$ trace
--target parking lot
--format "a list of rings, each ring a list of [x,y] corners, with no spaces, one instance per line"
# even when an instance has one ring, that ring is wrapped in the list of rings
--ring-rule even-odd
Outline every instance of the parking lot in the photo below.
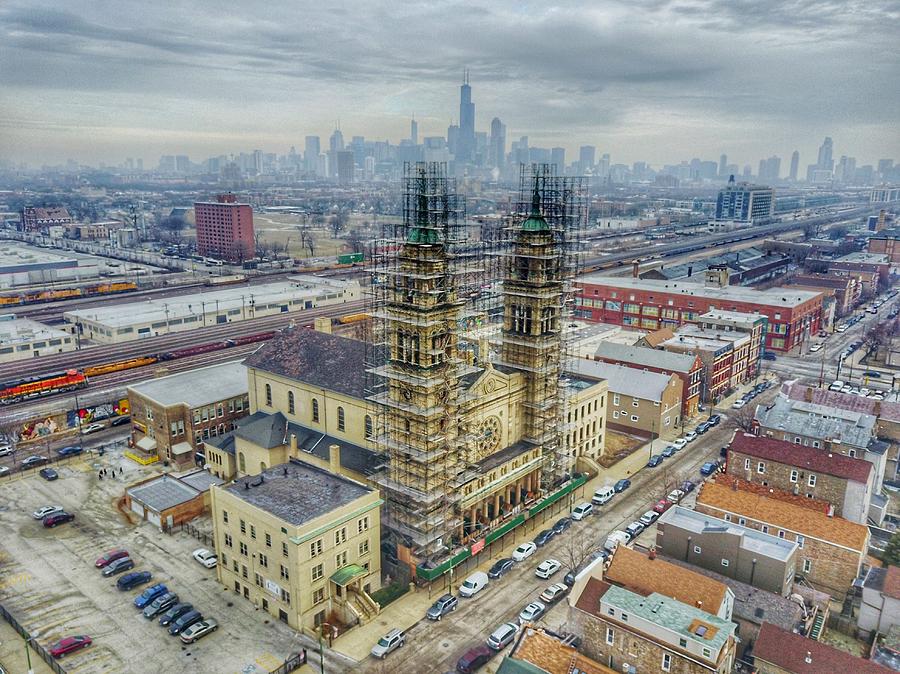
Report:
[[[116,510],[116,501],[127,485],[148,473],[116,453],[67,463],[58,467],[60,478],[50,483],[34,475],[0,483],[0,601],[32,635],[37,642],[46,647],[65,636],[85,634],[93,638],[93,646],[64,657],[66,671],[86,673],[237,672],[249,674],[272,671],[292,653],[311,643],[283,624],[271,620],[215,581],[215,572],[194,561],[190,553],[202,544],[185,533],[167,535],[147,524],[134,525]],[[135,571],[151,570],[154,583],[161,582],[220,624],[219,630],[187,647],[152,620],[146,620],[131,602],[147,585],[123,593],[114,585],[118,576],[104,578],[93,563],[104,552],[117,546],[128,549],[136,563]],[[60,505],[77,516],[75,521],[48,530],[30,514],[43,505]],[[124,475],[98,480],[98,470],[123,466]]]

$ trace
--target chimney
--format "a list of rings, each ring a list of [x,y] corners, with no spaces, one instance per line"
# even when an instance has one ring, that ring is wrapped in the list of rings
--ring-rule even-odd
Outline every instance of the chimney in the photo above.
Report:
[[[813,391],[812,387],[807,386],[805,392],[804,397],[804,401],[810,403],[813,401]]]
[[[337,444],[333,444],[329,446],[329,470],[335,474],[340,474],[341,470],[340,451],[340,446]]]
[[[702,609],[703,605],[703,603],[701,600],[697,600],[695,603],[696,608],[701,609]]]
[[[834,506],[830,503],[827,510],[827,516],[830,517],[834,517]]]
[[[648,559],[651,560],[655,560],[656,558],[656,551],[655,547],[653,547],[649,550]]]
[[[687,271],[687,276],[688,278],[692,277],[693,267],[689,265]]]
[[[295,457],[297,456],[298,448],[298,443],[296,434],[291,434],[289,440],[290,456]]]
[[[633,278],[639,278],[640,263],[637,259],[633,261],[632,266],[632,274]]]

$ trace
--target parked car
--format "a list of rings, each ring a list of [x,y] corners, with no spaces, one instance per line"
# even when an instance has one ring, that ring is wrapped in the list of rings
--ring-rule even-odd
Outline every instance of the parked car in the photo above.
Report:
[[[89,647],[92,643],[91,636],[81,635],[63,638],[51,646],[49,650],[50,654],[55,658],[62,658],[66,655],[71,653]]]
[[[205,548],[199,548],[201,549],[194,550],[192,554],[193,558],[207,568],[214,568],[217,564],[217,554]]]
[[[677,450],[673,445],[669,445],[662,451],[661,455],[666,458],[670,458],[670,457],[674,456]]]
[[[10,471],[9,467],[5,466],[0,466],[0,476],[4,476],[10,473]]]
[[[731,408],[734,409],[742,409],[747,403],[747,401],[743,399],[739,399],[732,403]]]
[[[110,563],[114,561],[125,557],[129,557],[128,551],[124,549],[114,549],[105,553],[95,561],[95,568],[101,568],[105,567]]]
[[[181,633],[192,625],[203,619],[202,614],[196,610],[192,610],[183,614],[169,625],[168,630],[169,634],[173,636],[177,635]]]
[[[384,658],[393,651],[402,647],[405,642],[405,633],[401,630],[396,628],[391,630],[380,639],[371,650],[371,654],[375,657]]]
[[[43,526],[47,528],[52,528],[57,526],[60,524],[71,522],[75,519],[75,515],[64,511],[46,516],[43,520]]]
[[[679,450],[683,449],[687,444],[687,440],[681,437],[677,439],[672,443],[674,447]]]
[[[48,458],[44,456],[36,455],[32,455],[25,458],[22,462],[22,468],[31,468],[39,466],[48,463]]]
[[[53,481],[58,479],[59,475],[56,470],[46,467],[39,471],[39,475],[44,479],[48,481]]]
[[[57,450],[58,455],[62,457],[69,456],[74,456],[83,453],[83,448],[79,446],[67,446]]]
[[[646,528],[640,521],[635,521],[630,524],[626,527],[625,531],[629,536],[629,540],[632,540],[638,536]]]
[[[653,511],[654,511],[661,515],[669,509],[673,504],[673,503],[666,499],[660,499],[653,507]]]
[[[119,590],[126,591],[150,581],[152,577],[151,573],[147,571],[129,573],[119,578],[117,582],[117,586]]]
[[[501,577],[514,566],[515,561],[511,558],[501,558],[500,560],[496,561],[488,571],[488,577],[491,579],[497,579]]]
[[[561,599],[569,592],[569,587],[563,583],[555,583],[546,588],[540,595],[540,600],[545,603],[552,604]]]
[[[494,656],[496,652],[487,646],[482,644],[470,649],[457,660],[456,669],[460,674],[472,674],[482,667]]]
[[[167,626],[176,620],[181,616],[193,610],[192,604],[184,602],[176,604],[163,613],[159,618],[158,623],[162,626]]]
[[[158,583],[146,589],[133,600],[134,605],[136,608],[143,609],[158,597],[168,592],[166,585],[162,583]]]
[[[658,466],[662,463],[664,459],[662,455],[656,454],[658,455],[653,455],[647,463],[645,467],[654,467]]]
[[[760,357],[765,360],[773,361],[776,360],[776,356],[773,352],[769,351],[765,351]]]
[[[644,513],[639,519],[640,522],[646,526],[649,526],[655,522],[659,518],[660,514],[652,510],[651,510]]]
[[[103,568],[102,575],[105,577],[109,577],[134,568],[134,562],[130,557],[126,556],[127,557],[118,558],[110,562]]]
[[[105,429],[105,425],[98,423],[92,423],[82,428],[82,433],[88,434],[101,431]]]
[[[809,349],[810,352],[813,353],[817,352],[823,348],[825,344],[819,343],[814,343]]]
[[[561,569],[561,562],[552,558],[544,561],[536,568],[535,575],[539,578],[548,579]]]
[[[578,505],[572,510],[571,516],[573,520],[580,521],[582,520],[591,514],[593,509],[593,504],[584,502]]]
[[[437,599],[427,611],[426,616],[427,619],[440,621],[445,614],[455,611],[458,607],[458,599],[450,594],[445,594]]]
[[[590,503],[598,506],[603,505],[611,500],[614,496],[616,492],[612,487],[608,486],[596,489]]]
[[[566,531],[572,524],[572,520],[568,517],[563,517],[555,523],[552,527],[556,534],[558,535]]]
[[[195,623],[190,626],[181,633],[181,641],[185,644],[190,644],[211,633],[218,629],[218,625],[215,620],[206,618]]]
[[[676,504],[680,502],[686,495],[684,491],[676,488],[669,492],[666,498],[670,503]]]
[[[178,603],[178,595],[173,592],[167,592],[158,596],[149,604],[143,610],[143,616],[149,620],[159,615]]]
[[[120,416],[113,419],[109,425],[113,427],[122,425],[127,424],[131,421],[131,416]]]
[[[2,445],[0,448],[0,457],[9,456],[14,454],[14,450],[12,446],[8,445]]]
[[[709,430],[711,426],[708,422],[703,422],[696,427],[695,432],[699,435],[705,434]]]
[[[542,547],[548,543],[556,534],[553,528],[543,530],[535,537],[534,542],[538,547]]]
[[[41,507],[32,514],[34,519],[38,520],[42,520],[47,516],[64,510],[62,506],[56,505],[49,505]]]
[[[535,543],[530,541],[521,544],[512,552],[512,559],[517,562],[523,561],[532,555],[536,551],[537,547]]]
[[[615,483],[614,488],[615,493],[621,493],[628,489],[631,485],[631,481],[628,479],[621,479]]]
[[[546,611],[546,607],[543,603],[536,601],[528,604],[523,608],[518,617],[520,624],[524,624],[526,622],[533,622],[539,619]]]
[[[706,462],[701,466],[700,473],[704,476],[709,476],[718,469],[718,464],[714,462]]]
[[[721,420],[721,416],[718,414],[713,414],[709,419],[709,423],[710,423],[714,426],[719,424]]]
[[[876,371],[865,371],[864,370],[863,375],[872,378],[881,378],[881,373]]]
[[[493,631],[487,640],[487,645],[496,651],[500,651],[513,641],[519,630],[519,626],[514,623],[509,622],[502,625]]]
[[[468,577],[462,584],[459,589],[460,595],[464,597],[472,597],[485,587],[486,587],[489,581],[487,574],[483,572],[475,572]]]
[[[695,441],[698,436],[696,432],[694,431],[690,431],[684,435],[684,439],[689,443]]]

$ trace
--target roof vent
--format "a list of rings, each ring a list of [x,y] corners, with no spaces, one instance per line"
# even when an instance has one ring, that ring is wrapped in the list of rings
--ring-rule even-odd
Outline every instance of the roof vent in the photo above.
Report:
[[[808,664],[811,664],[812,662],[811,652],[809,651],[808,650],[805,658],[805,662]]]

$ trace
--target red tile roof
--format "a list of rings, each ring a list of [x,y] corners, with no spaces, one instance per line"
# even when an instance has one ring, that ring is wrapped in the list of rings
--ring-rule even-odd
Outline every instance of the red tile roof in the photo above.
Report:
[[[731,450],[791,466],[858,482],[866,483],[872,470],[872,464],[866,461],[821,449],[794,444],[786,441],[765,437],[760,437],[747,433],[736,433],[730,446]]]
[[[890,565],[887,570],[882,591],[882,593],[895,599],[900,599],[900,569],[896,566]]]
[[[793,674],[823,674],[827,672],[840,672],[856,674],[889,674],[892,670],[866,659],[860,658],[817,641],[812,640],[764,622],[754,645],[753,653],[758,665],[761,660]]]
[[[587,581],[580,595],[575,603],[575,607],[587,613],[600,616],[600,599],[611,586],[610,584],[591,576]]]

